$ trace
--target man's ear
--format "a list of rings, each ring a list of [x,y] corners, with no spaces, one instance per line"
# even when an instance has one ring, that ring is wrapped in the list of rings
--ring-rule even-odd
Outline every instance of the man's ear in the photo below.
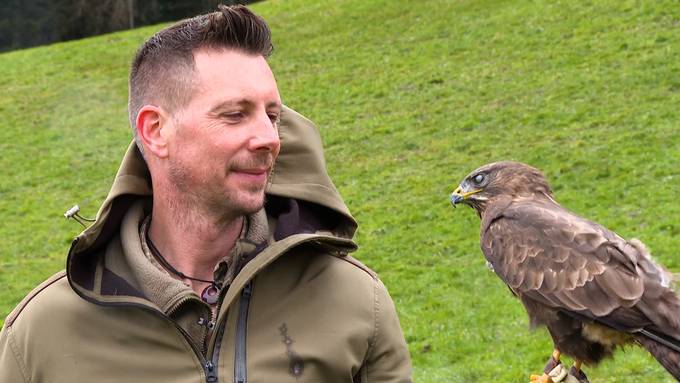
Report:
[[[157,157],[164,158],[168,156],[168,146],[166,138],[167,134],[163,134],[162,130],[167,127],[165,125],[167,120],[163,110],[157,106],[149,105],[145,105],[140,110],[137,116],[136,123],[137,133],[145,148],[145,153],[151,153]]]

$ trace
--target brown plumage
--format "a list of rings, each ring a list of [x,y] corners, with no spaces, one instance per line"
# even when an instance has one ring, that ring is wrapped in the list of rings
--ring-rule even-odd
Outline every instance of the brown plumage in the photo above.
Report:
[[[482,251],[494,271],[523,303],[533,326],[546,325],[557,350],[587,364],[594,364],[611,355],[616,347],[629,343],[637,343],[645,348],[680,382],[680,298],[672,291],[671,275],[654,262],[644,245],[636,239],[627,241],[601,225],[578,216],[561,206],[554,200],[550,186],[539,170],[518,162],[499,162],[483,166],[469,174],[451,196],[452,204],[464,203],[474,208],[482,220],[480,238]]]

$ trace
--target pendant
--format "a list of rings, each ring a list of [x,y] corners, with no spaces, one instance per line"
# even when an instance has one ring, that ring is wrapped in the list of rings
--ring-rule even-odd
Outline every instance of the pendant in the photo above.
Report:
[[[220,290],[213,284],[211,284],[204,289],[201,294],[201,299],[205,302],[210,305],[213,305],[217,303],[219,298],[220,292]]]

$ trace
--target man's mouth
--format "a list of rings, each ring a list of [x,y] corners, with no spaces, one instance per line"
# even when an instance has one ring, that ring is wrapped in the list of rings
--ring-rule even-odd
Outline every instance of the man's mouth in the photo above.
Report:
[[[258,184],[262,184],[266,183],[269,174],[271,170],[271,167],[263,166],[259,166],[255,167],[237,167],[231,169],[231,173],[235,175],[240,179],[248,183]]]
[[[243,158],[232,163],[228,171],[246,183],[259,184],[265,184],[272,170],[274,161],[274,159],[270,156],[261,155],[263,156],[255,156],[248,158]]]
[[[253,175],[257,175],[266,174],[268,173],[270,168],[251,168],[247,169],[234,169],[235,172]]]

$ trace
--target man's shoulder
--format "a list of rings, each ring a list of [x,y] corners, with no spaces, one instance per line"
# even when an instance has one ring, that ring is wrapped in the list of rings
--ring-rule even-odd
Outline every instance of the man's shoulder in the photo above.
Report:
[[[369,276],[372,280],[377,281],[379,280],[377,273],[360,261],[352,256],[348,254],[346,255],[338,256],[334,258],[336,258],[347,263],[348,263],[359,271],[361,271]]]
[[[59,271],[33,289],[14,309],[8,316],[5,321],[5,327],[12,327],[18,322],[26,323],[41,319],[43,320],[52,318],[56,310],[60,310],[65,307],[72,306],[74,302],[78,302],[80,299],[70,287],[64,271]]]
[[[278,260],[269,271],[277,275],[278,279],[293,279],[298,281],[313,280],[324,280],[320,285],[325,289],[367,296],[373,295],[378,290],[386,290],[377,273],[360,261],[348,254],[317,246],[305,246],[293,251]]]
[[[337,273],[343,276],[343,279],[348,279],[353,281],[366,283],[371,285],[379,281],[378,274],[362,262],[347,253],[343,252],[330,250],[324,247],[316,247],[312,246],[302,250],[301,254],[295,254],[296,257],[302,256],[304,267],[321,268],[333,275]]]

